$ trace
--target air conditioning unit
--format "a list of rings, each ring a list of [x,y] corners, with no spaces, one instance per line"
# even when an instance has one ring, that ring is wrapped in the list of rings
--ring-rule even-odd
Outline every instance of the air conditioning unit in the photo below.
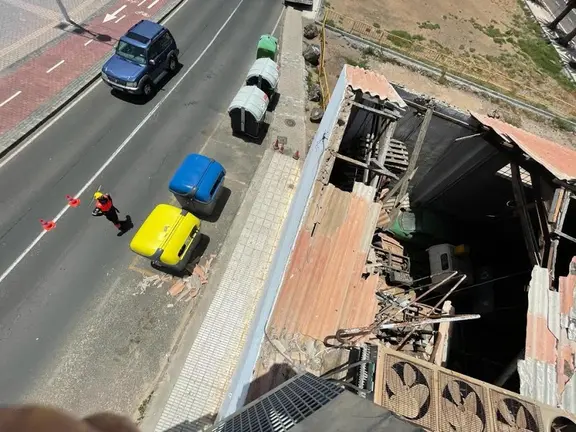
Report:
[[[450,244],[445,243],[432,246],[427,249],[429,256],[431,279],[431,283],[436,284],[442,282],[450,273],[456,271],[460,274],[465,274],[467,277],[461,286],[469,285],[473,283],[473,271],[471,262],[468,255],[462,246],[456,247]],[[455,282],[458,280],[456,277],[451,279]],[[446,286],[452,285],[452,281],[451,283]]]

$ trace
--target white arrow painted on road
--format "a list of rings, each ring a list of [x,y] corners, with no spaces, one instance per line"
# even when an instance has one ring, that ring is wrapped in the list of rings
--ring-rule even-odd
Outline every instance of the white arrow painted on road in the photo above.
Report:
[[[117,18],[117,14],[123,10],[125,7],[126,9],[126,5],[122,6],[114,12],[111,14],[109,14],[107,13],[103,20],[103,23],[105,23],[112,20]]]

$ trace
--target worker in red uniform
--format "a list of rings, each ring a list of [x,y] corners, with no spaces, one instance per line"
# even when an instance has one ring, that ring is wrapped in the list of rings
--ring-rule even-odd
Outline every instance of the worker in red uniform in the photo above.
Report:
[[[93,216],[97,216],[104,215],[106,219],[113,223],[117,229],[122,230],[122,225],[119,219],[118,214],[118,210],[113,204],[111,196],[107,194],[101,192],[97,192],[93,195],[96,202],[96,206],[93,212]]]

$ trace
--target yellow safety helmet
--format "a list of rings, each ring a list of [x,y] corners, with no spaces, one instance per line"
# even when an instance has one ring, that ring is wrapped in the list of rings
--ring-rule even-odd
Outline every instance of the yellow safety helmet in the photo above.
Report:
[[[102,193],[98,191],[96,193],[95,191],[93,198],[96,200],[103,196],[103,193]]]

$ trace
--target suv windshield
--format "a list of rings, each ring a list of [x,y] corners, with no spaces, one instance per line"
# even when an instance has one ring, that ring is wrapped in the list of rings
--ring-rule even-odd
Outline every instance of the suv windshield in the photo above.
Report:
[[[143,65],[146,63],[145,49],[135,46],[124,41],[120,40],[116,50],[116,53],[120,56],[127,59]]]

